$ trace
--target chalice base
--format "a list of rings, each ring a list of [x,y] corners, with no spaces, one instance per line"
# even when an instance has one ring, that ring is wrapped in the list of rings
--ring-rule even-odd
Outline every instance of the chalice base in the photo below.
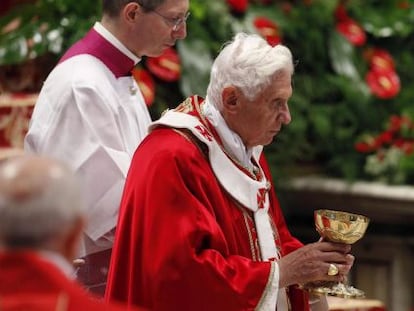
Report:
[[[338,283],[330,287],[323,287],[325,286],[309,288],[309,291],[317,295],[327,295],[344,298],[363,298],[365,297],[365,293],[363,291],[356,288],[352,286],[343,284],[344,283]]]

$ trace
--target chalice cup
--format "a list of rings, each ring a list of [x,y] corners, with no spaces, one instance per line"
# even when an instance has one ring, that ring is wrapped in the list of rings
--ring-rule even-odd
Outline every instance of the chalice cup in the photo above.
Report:
[[[314,211],[314,218],[316,229],[322,238],[327,241],[339,243],[352,244],[361,239],[364,235],[370,220],[366,216],[340,211],[322,209]],[[365,293],[363,291],[343,283],[335,283],[331,286],[323,286],[310,288],[310,291],[316,294],[324,295],[328,295],[346,298],[361,298],[365,297]]]

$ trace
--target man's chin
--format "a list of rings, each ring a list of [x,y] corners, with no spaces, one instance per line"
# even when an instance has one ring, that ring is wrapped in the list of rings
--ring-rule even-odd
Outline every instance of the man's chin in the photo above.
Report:
[[[173,46],[165,44],[166,45],[162,45],[158,50],[155,50],[148,52],[146,56],[149,57],[158,57],[162,55],[166,50],[173,47]]]
[[[279,132],[274,133],[272,136],[271,136],[269,140],[271,141],[267,144],[271,144],[271,143],[276,141],[277,136]]]
[[[160,49],[155,50],[155,49],[151,51],[146,55],[149,57],[157,57],[161,56],[168,47],[167,45],[164,45],[159,48]]]
[[[164,50],[159,50],[161,51],[155,51],[151,52],[146,55],[147,57],[151,57],[153,58],[161,56],[163,54]]]
[[[268,140],[260,145],[265,146],[269,145],[275,140],[275,136],[270,138]]]

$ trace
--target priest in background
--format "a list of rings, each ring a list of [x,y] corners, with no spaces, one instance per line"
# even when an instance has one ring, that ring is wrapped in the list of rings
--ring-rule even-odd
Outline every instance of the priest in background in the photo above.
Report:
[[[177,40],[186,38],[186,20],[188,16],[189,0],[102,0],[102,8],[103,16],[84,37],[67,51],[45,81],[34,109],[24,147],[26,152],[52,156],[69,164],[81,178],[85,192],[87,207],[87,224],[78,256],[83,257],[85,263],[78,272],[78,279],[92,292],[103,295],[105,288],[109,262],[122,191],[131,160],[135,149],[145,136],[151,120],[142,94],[130,71],[145,56],[159,56],[169,47],[173,46]]]

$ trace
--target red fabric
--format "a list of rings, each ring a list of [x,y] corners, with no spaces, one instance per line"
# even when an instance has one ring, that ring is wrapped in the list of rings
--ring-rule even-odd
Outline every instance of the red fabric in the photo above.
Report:
[[[127,179],[122,200],[115,242],[113,249],[106,294],[106,299],[123,301],[155,310],[224,310],[228,311],[255,310],[268,283],[271,263],[258,261],[259,251],[251,212],[235,202],[219,184],[208,162],[196,144],[181,134],[169,128],[160,128],[153,131],[141,144],[134,156]],[[276,196],[272,193],[272,213],[274,222],[278,229],[283,253],[287,253],[303,245],[291,236],[285,224]],[[293,302],[294,310],[307,310],[306,296],[292,289],[296,296]]]
[[[56,310],[77,311],[81,310],[96,311],[100,310],[107,311],[116,311],[127,310],[127,308],[116,304],[109,305],[98,299],[89,295],[86,291],[73,281],[69,280],[59,269],[49,262],[45,261],[36,254],[27,252],[0,253],[0,310],[5,311],[41,311]],[[133,307],[128,310],[138,310]]]

